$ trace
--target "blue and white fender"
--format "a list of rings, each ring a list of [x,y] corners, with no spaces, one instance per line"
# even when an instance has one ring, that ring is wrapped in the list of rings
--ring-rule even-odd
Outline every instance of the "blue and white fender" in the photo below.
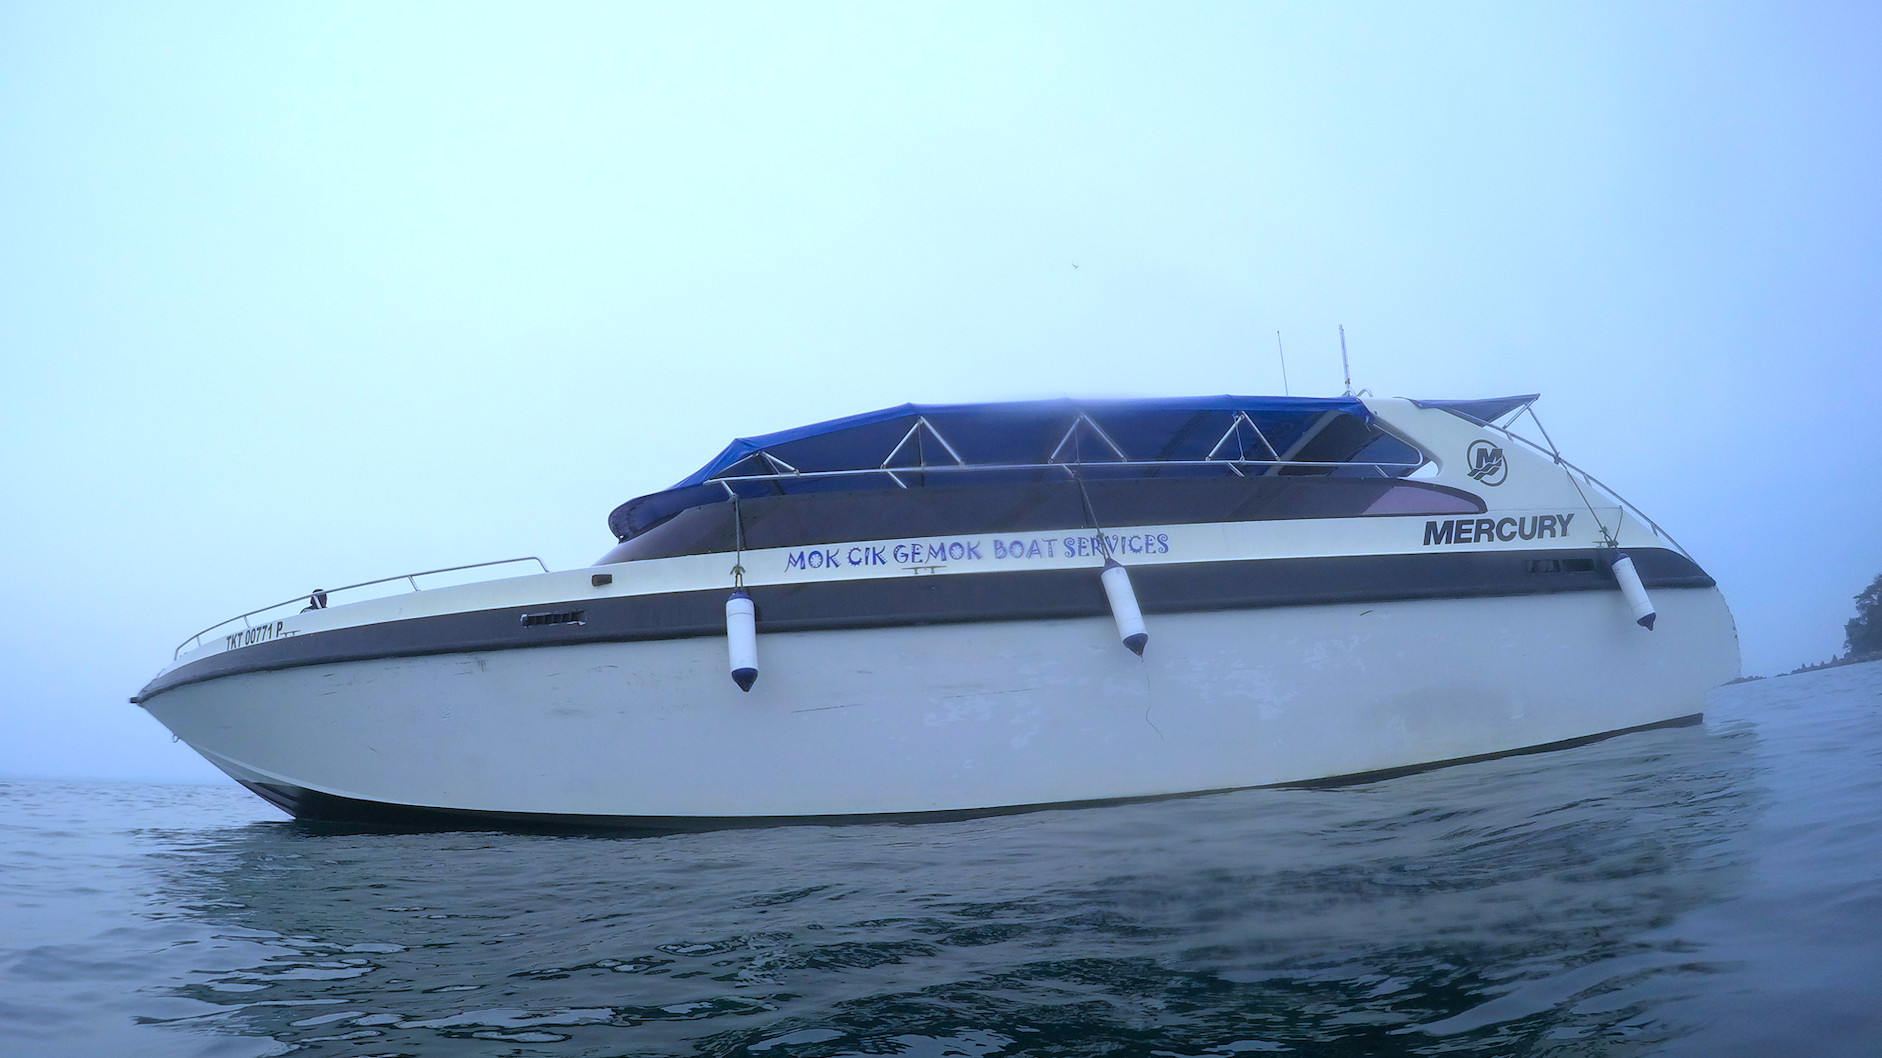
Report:
[[[757,652],[755,629],[755,609],[752,599],[743,589],[737,589],[728,597],[725,608],[730,675],[742,691],[749,692],[758,675]]]
[[[1126,569],[1112,558],[1107,556],[1101,578],[1121,641],[1134,654],[1142,656],[1148,637],[1146,626]]]
[[[1617,551],[1610,567],[1617,582],[1632,611],[1636,623],[1651,631],[1657,618],[1655,608],[1636,570],[1632,559],[1624,552]]]

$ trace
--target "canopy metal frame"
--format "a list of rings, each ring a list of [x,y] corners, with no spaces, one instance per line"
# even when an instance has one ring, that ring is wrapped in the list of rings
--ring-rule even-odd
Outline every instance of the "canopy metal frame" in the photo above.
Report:
[[[1062,470],[1073,474],[1077,467],[1131,468],[1185,467],[1213,467],[1247,477],[1251,468],[1270,473],[1289,468],[1335,469],[1348,468],[1369,468],[1386,477],[1402,477],[1427,464],[1427,460],[1412,462],[1374,461],[1323,461],[1237,458],[1233,459],[1104,461],[1095,463],[1071,463],[931,464],[917,469],[924,473],[956,473],[1041,471]],[[896,471],[909,472],[915,468],[879,467],[824,471],[804,471],[782,474],[717,475],[709,481],[720,485],[730,497],[739,495],[732,486],[737,483],[746,483],[885,475],[905,489],[909,487],[897,478]]]
[[[1289,468],[1333,470],[1358,467],[1369,468],[1381,476],[1405,476],[1430,462],[1422,456],[1415,462],[1379,461],[1314,461],[1295,458],[1341,412],[1329,411],[1317,418],[1283,453],[1246,411],[1238,411],[1205,459],[1132,459],[1102,425],[1083,412],[1077,414],[1044,462],[972,463],[925,415],[917,416],[877,466],[817,471],[802,471],[764,449],[755,450],[702,483],[717,483],[730,498],[739,496],[734,484],[846,478],[883,475],[901,489],[911,487],[902,475],[912,473],[972,473],[1062,471],[1075,478],[1081,466],[1113,468],[1217,467],[1241,477],[1253,473],[1273,475]],[[1100,440],[1109,457],[1090,459],[1079,442],[1081,428]],[[923,439],[933,439],[951,462],[931,462]],[[1246,426],[1265,451],[1249,452],[1240,428]],[[762,459],[770,472],[734,473]],[[915,450],[914,464],[896,462],[912,444]]]
[[[930,468],[921,439],[924,433],[938,442],[954,461],[954,465],[964,467],[970,465],[939,430],[924,416],[918,416],[916,421],[884,459],[878,467],[898,486],[905,489],[909,487],[894,471],[910,469],[904,465],[891,467],[896,458],[911,441],[915,442],[916,468],[924,471]]]

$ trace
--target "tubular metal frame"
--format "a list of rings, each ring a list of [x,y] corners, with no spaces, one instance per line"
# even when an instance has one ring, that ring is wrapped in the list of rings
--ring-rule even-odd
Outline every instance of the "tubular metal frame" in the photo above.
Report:
[[[1570,475],[1571,484],[1578,475],[1584,483],[1601,491],[1617,503],[1623,514],[1629,513],[1648,526],[1657,536],[1666,540],[1688,559],[1694,558],[1690,552],[1638,506],[1624,497],[1613,488],[1563,457],[1557,449],[1530,402],[1508,417],[1508,426],[1467,416],[1460,416],[1523,444],[1548,457]],[[1545,442],[1539,442],[1514,431],[1513,426],[1526,413],[1543,437]]]
[[[523,562],[535,562],[545,573],[550,571],[544,562],[535,555],[420,571],[356,583],[333,589],[315,589],[323,596],[370,586],[406,580],[413,592],[422,591],[415,578],[423,576]],[[298,604],[311,598],[312,593],[303,593],[287,600],[252,610],[213,624],[181,642],[173,652],[173,662],[184,649],[193,643],[200,646],[203,637],[237,621],[243,622],[244,628],[253,627],[248,619],[262,613]]]

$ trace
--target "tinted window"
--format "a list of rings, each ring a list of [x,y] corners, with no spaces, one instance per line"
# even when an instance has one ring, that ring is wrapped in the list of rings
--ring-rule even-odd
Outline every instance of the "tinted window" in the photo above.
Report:
[[[739,505],[745,547],[752,549],[872,539],[1075,529],[1089,525],[1078,485],[1069,479],[1061,482],[921,488],[745,499]],[[1087,480],[1086,489],[1099,524],[1108,529],[1144,525],[1422,514],[1480,513],[1484,508],[1474,497],[1440,486],[1380,478],[1219,477]],[[689,509],[615,547],[602,562],[733,550],[733,504],[723,500]]]

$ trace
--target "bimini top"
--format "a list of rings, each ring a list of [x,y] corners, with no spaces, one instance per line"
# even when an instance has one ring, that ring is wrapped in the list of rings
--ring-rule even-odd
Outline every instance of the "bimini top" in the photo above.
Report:
[[[947,405],[907,404],[732,442],[710,462],[669,489],[627,502],[610,513],[609,526],[623,542],[689,508],[730,499],[822,492],[912,488],[929,484],[1064,479],[1071,477],[1154,477],[1260,473],[1402,476],[1425,461],[1415,449],[1378,429],[1367,406],[1356,398],[1221,396],[1117,400],[1059,400]]]

